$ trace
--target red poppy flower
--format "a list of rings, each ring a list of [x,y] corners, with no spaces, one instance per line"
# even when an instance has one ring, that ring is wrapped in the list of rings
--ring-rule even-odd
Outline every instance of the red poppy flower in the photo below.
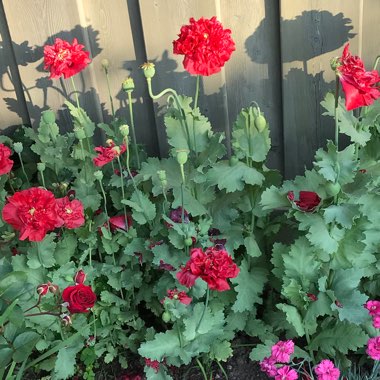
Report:
[[[96,147],[94,151],[98,152],[98,156],[92,159],[95,166],[101,167],[108,163],[112,161],[126,151],[126,146],[127,145],[123,144],[119,147],[120,146],[115,146],[115,144],[111,144],[110,146],[106,147]]]
[[[79,284],[72,286],[70,286],[64,289],[62,293],[62,297],[63,301],[68,303],[67,307],[71,314],[78,313],[88,313],[89,309],[93,307],[97,299],[96,295],[93,291],[91,287],[83,284]]]
[[[28,238],[31,241],[39,241],[43,240],[47,232],[51,231],[63,224],[63,220],[58,215],[56,209],[56,200],[52,192],[41,188],[36,187],[20,191],[8,198],[8,202],[4,207],[2,213],[2,217],[4,221],[20,232],[19,240],[24,240]]]
[[[44,68],[50,70],[50,78],[59,78],[63,75],[65,79],[70,77],[82,71],[91,61],[89,57],[89,52],[83,51],[84,45],[78,44],[77,39],[73,38],[72,44],[57,37],[53,45],[46,45],[44,48]]]
[[[8,158],[12,155],[12,152],[9,147],[3,144],[0,144],[0,175],[6,174],[10,172],[13,166],[14,161]]]
[[[210,19],[206,19],[202,17],[198,21],[190,17],[190,24],[182,26],[180,31],[179,38],[173,42],[173,50],[174,54],[181,54],[185,56],[183,62],[184,68],[191,74],[208,76],[219,72],[224,65],[229,59],[232,53],[235,49],[235,44],[231,36],[231,30],[223,28],[222,24],[214,16]]]
[[[299,194],[299,199],[295,200],[294,192],[293,191],[289,191],[287,195],[287,197],[300,211],[309,212],[313,212],[319,206],[321,202],[321,198],[319,197],[317,193],[309,191],[300,191]]]
[[[64,226],[69,229],[77,228],[83,225],[85,221],[84,216],[84,208],[82,202],[76,199],[70,201],[68,196],[62,198],[56,199],[57,207],[57,212],[59,216],[64,222]]]
[[[169,289],[167,292],[167,296],[169,299],[173,299],[177,300],[182,303],[186,305],[188,305],[191,303],[192,299],[192,298],[187,295],[184,291],[179,291],[176,289]]]
[[[109,221],[110,227],[112,232],[118,229],[125,230],[123,231],[128,231],[129,229],[132,225],[132,219],[131,217],[128,213],[126,219],[125,215],[121,215],[110,217]]]
[[[228,290],[230,287],[227,281],[228,278],[234,278],[239,274],[240,270],[225,250],[214,247],[209,247],[205,252],[200,248],[195,248],[191,250],[190,259],[177,275],[177,278],[182,285],[189,287],[194,285],[196,278],[201,277],[208,285],[210,289],[220,291]]]
[[[342,56],[339,60],[338,73],[345,95],[345,104],[347,110],[352,110],[362,106],[367,106],[373,103],[373,101],[380,97],[380,92],[378,84],[380,81],[380,76],[376,70],[366,71],[362,60],[357,56],[353,56],[349,51],[349,44],[346,44],[344,48]]]

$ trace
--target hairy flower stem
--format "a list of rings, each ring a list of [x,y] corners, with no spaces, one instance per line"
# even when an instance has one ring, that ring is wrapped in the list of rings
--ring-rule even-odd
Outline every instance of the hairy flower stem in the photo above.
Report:
[[[198,323],[195,331],[197,332],[201,324],[205,314],[206,310],[208,306],[210,291],[209,287],[207,287],[206,294],[206,298],[203,311],[202,312],[201,317]]]
[[[228,380],[228,376],[224,369],[219,360],[216,360],[216,361],[218,365],[226,380]]]
[[[101,191],[103,196],[104,210],[105,214],[106,214],[108,230],[111,231],[110,227],[109,216],[107,209],[107,200],[105,191],[103,186],[102,181],[100,178],[98,181],[100,185]]]
[[[87,165],[85,153],[83,144],[83,140],[81,139],[79,139],[81,150],[83,162],[83,168],[85,175],[85,180],[87,184],[88,182],[88,178]]]
[[[335,131],[335,143],[337,152],[338,154],[339,148],[339,124],[337,114],[338,105],[339,97],[339,90],[340,86],[339,77],[340,76],[336,75],[335,80],[336,84],[335,89],[335,104],[334,111]]]
[[[122,199],[125,200],[124,179],[123,181],[123,171],[121,163],[120,158],[121,157],[117,156],[118,166],[119,164],[120,176],[121,189],[122,195]],[[123,204],[123,209],[125,220],[126,225],[127,223],[127,213],[125,204]]]
[[[308,351],[313,363],[316,364],[316,363],[313,351],[309,348],[310,344],[310,338],[308,330],[305,327],[305,335],[308,346]]]
[[[111,109],[112,117],[114,121],[115,118],[115,113],[114,109],[113,98],[111,94],[110,84],[109,80],[108,69],[104,69],[106,78],[107,85],[109,98],[110,99]]]
[[[24,174],[26,180],[29,187],[30,187],[30,185],[29,180],[25,171],[25,169],[22,158],[21,153],[18,153],[19,158],[23,174]]]
[[[131,129],[132,135],[132,139],[134,147],[135,154],[136,158],[137,168],[139,171],[141,167],[140,165],[140,161],[138,149],[136,136],[134,122],[133,107],[132,98],[132,94],[131,96],[132,91],[128,91],[127,93],[128,97],[128,101],[130,118]]]
[[[201,371],[204,378],[204,380],[208,380],[208,378],[205,370],[202,364],[197,357],[196,360],[197,364]]]
[[[43,171],[40,171],[41,178],[42,182],[44,188],[46,189],[46,187],[44,175]]]
[[[77,108],[80,108],[79,98],[78,96],[78,92],[77,92],[73,76],[70,77],[74,92],[74,93],[76,100]]]
[[[170,88],[168,88],[160,92],[159,94],[155,95],[153,94],[152,89],[151,82],[151,78],[146,78],[148,86],[148,91],[150,96],[153,100],[157,100],[168,93],[171,96],[167,98],[173,97],[174,100],[178,109],[181,113],[182,117],[180,120],[181,125],[184,129],[187,135],[188,143],[189,148],[190,146],[190,137],[189,128],[187,123],[186,116],[182,107],[179,100],[178,95],[176,91]]]
[[[197,75],[196,80],[196,88],[195,93],[194,104],[193,108],[196,109],[197,107],[199,92],[200,79],[200,75]]]
[[[374,62],[373,69],[374,70],[376,70],[380,59],[380,55],[378,55],[375,60]]]

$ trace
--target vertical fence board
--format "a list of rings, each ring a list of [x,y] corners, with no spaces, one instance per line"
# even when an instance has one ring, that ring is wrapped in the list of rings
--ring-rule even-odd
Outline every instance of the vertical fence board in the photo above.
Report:
[[[241,108],[249,106],[252,101],[256,101],[265,115],[270,125],[272,144],[272,149],[269,158],[270,166],[282,170],[283,161],[282,140],[282,122],[281,89],[279,85],[281,81],[279,39],[279,9],[277,0],[232,0],[222,0],[221,5],[222,20],[232,31],[232,35],[236,44],[236,50],[225,67],[228,104],[229,121],[230,125],[236,120],[236,116]],[[249,9],[253,11],[243,11]]]
[[[156,64],[156,75],[152,81],[153,92],[157,93],[167,87],[171,87],[181,94],[194,97],[196,79],[185,71],[182,64],[183,56],[177,56],[172,54],[172,41],[176,39],[182,25],[187,24],[191,16],[197,19],[203,16],[207,18],[217,15],[217,7],[215,1],[206,1],[198,0],[173,2],[172,0],[139,0],[147,54],[147,58]],[[202,78],[200,94],[198,103],[202,112],[210,118],[214,130],[223,131],[228,131],[228,121],[226,117],[224,105],[225,103],[226,91],[223,73],[219,73],[211,76]],[[156,119],[161,153],[166,154],[167,149],[166,138],[162,117]],[[156,110],[166,104],[166,99],[161,99],[157,104]]]
[[[281,0],[281,50],[283,77],[282,79],[283,93],[285,172],[287,179],[303,172],[305,166],[310,167],[316,149],[325,144],[327,138],[333,138],[334,133],[332,120],[321,115],[323,111],[320,104],[327,90],[334,87],[334,74],[330,67],[330,59],[336,56],[340,56],[344,45],[349,39],[353,38],[350,45],[353,51],[357,51],[360,39],[359,34],[361,0],[341,0],[332,2],[328,0]]]
[[[14,55],[14,49],[16,50],[20,48],[20,46],[11,41],[2,2],[0,2],[0,130],[13,125],[26,124],[30,122],[23,92],[17,64]]]

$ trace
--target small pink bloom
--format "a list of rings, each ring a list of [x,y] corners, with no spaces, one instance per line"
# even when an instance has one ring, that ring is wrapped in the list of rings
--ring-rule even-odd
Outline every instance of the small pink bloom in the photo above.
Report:
[[[377,316],[373,316],[373,327],[377,329],[379,329],[380,327],[380,315],[375,315]]]
[[[368,340],[366,353],[374,360],[380,360],[380,336],[376,336],[378,337],[371,338]]]
[[[275,362],[285,363],[289,362],[291,354],[294,352],[294,343],[292,340],[280,341],[271,347],[271,357],[277,361]]]
[[[277,370],[277,374],[275,376],[275,380],[294,380],[298,379],[298,376],[296,371],[288,366],[283,366]]]
[[[374,300],[369,300],[364,306],[369,312],[369,313],[371,316],[380,315],[380,301]]]
[[[340,375],[340,373],[339,369],[335,367],[333,362],[329,360],[325,359],[320,362],[315,368],[315,372],[318,376],[317,380],[338,380]]]
[[[270,357],[265,357],[260,363],[260,367],[261,371],[265,372],[268,376],[273,377],[277,374],[276,360],[274,358]]]

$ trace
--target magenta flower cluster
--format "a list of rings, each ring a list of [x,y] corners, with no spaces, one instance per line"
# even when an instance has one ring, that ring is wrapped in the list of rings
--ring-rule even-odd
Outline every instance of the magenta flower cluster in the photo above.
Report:
[[[368,310],[369,314],[372,318],[373,325],[376,329],[380,328],[380,301],[374,300],[370,300],[363,306]],[[379,336],[368,339],[367,348],[366,352],[372,359],[377,361],[380,360],[380,336]]]

